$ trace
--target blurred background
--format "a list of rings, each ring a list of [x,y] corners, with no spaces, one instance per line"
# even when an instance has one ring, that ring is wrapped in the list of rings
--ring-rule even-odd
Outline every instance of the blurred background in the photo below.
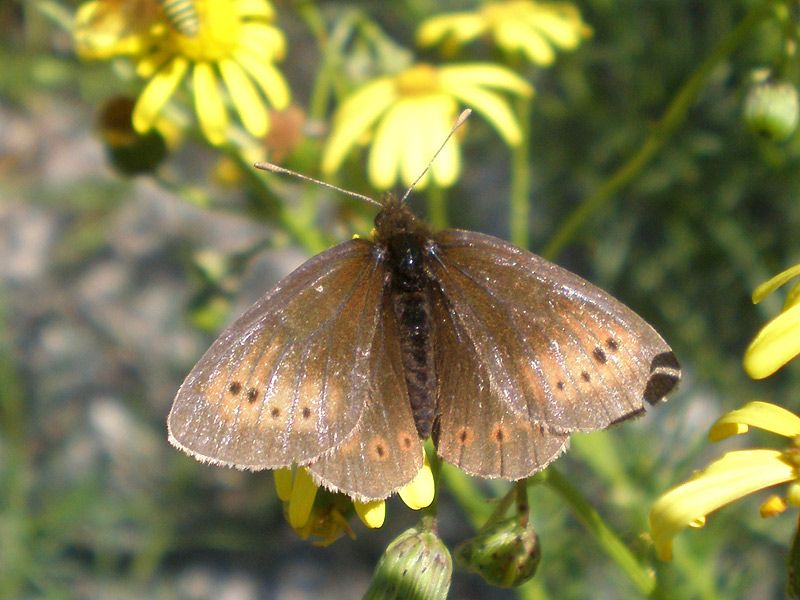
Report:
[[[357,536],[321,549],[299,539],[285,522],[270,473],[247,473],[201,465],[167,444],[165,421],[175,390],[224,325],[309,255],[269,210],[258,210],[247,175],[199,137],[184,139],[153,171],[129,176],[114,165],[99,123],[103,105],[115,96],[135,94],[142,84],[119,77],[112,62],[81,62],[62,20],[81,3],[0,2],[0,598],[161,598],[282,599],[361,597],[386,544],[418,518],[396,498],[388,503],[386,525],[375,531],[353,522]],[[575,437],[572,451],[556,463],[632,550],[657,571],[661,598],[785,598],[786,564],[794,526],[791,513],[767,521],[758,516],[759,497],[746,499],[713,515],[705,529],[680,534],[672,563],[657,563],[647,540],[647,513],[656,496],[727,450],[741,446],[781,448],[781,439],[755,433],[713,447],[706,440],[707,429],[720,414],[757,398],[797,410],[800,370],[791,364],[766,381],[753,382],[741,370],[742,353],[758,329],[781,309],[779,294],[754,307],[749,298],[756,285],[800,260],[800,138],[777,142],[752,133],[741,115],[754,70],[778,64],[784,45],[777,20],[763,19],[709,71],[683,118],[654,158],[576,231],[554,259],[611,292],[649,320],[673,347],[685,370],[681,390],[666,404],[610,432]],[[572,213],[637,152],[694,71],[755,6],[784,4],[751,0],[659,1],[582,0],[574,3],[594,33],[577,50],[559,55],[554,65],[529,77],[536,90],[530,117],[530,250],[541,251]],[[531,490],[532,516],[544,549],[534,588],[540,598],[638,598],[640,593],[594,542],[557,495],[538,485]],[[447,195],[449,224],[507,238],[508,150],[478,116],[463,142],[464,173]],[[411,48],[417,23],[435,13],[473,8],[474,3],[416,0],[387,6],[377,2],[314,2],[325,23],[336,23],[346,11],[358,11],[401,45]],[[305,106],[320,53],[302,13],[306,2],[275,2],[277,24],[289,39],[282,66],[297,106]],[[369,233],[370,209],[317,189],[312,227],[330,243]],[[443,488],[439,535],[451,547],[474,533],[462,510]],[[515,598],[519,592],[494,588],[456,567],[450,598]],[[292,167],[317,175],[318,150],[300,150]],[[343,178],[350,190],[374,194],[355,169]],[[318,148],[326,123],[310,123],[305,130],[309,146]],[[783,65],[790,81],[797,69]]]

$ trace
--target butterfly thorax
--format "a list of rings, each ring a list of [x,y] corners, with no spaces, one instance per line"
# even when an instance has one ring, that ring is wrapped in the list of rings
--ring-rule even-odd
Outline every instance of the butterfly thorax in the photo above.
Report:
[[[425,266],[428,253],[430,233],[426,226],[418,220],[404,203],[393,199],[388,199],[383,209],[376,218],[376,244],[384,250],[387,270],[390,275],[389,293],[398,331],[404,376],[415,424],[420,438],[424,439],[430,436],[436,413],[435,388],[436,380],[431,328],[430,281]]]

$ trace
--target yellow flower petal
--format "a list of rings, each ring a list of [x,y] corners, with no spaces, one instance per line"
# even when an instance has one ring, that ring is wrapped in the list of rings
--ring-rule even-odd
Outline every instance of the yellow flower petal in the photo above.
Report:
[[[240,66],[232,60],[227,59],[219,61],[218,65],[231,99],[245,128],[251,134],[256,137],[263,137],[267,132],[269,122],[266,108],[255,87]]]
[[[800,303],[783,312],[771,321],[758,333],[745,352],[743,363],[745,370],[749,376],[755,379],[761,379],[772,374],[789,361],[800,353]]]
[[[422,46],[428,46],[436,44],[446,37],[450,37],[461,43],[469,41],[476,38],[487,30],[488,24],[481,16],[475,13],[453,13],[455,14],[435,16],[424,21],[417,31],[417,43]]]
[[[294,484],[292,488],[289,500],[288,513],[288,520],[292,528],[297,529],[302,528],[308,521],[311,514],[318,487],[308,472],[305,468],[298,468],[295,473]]]
[[[539,32],[534,31],[523,22],[505,21],[496,27],[495,34],[498,45],[510,51],[522,50],[531,62],[545,66],[552,64],[555,58],[555,53],[550,45]]]
[[[800,302],[800,281],[791,287],[787,295],[784,305],[783,310],[786,310],[794,306]]]
[[[337,114],[332,131],[326,143],[323,153],[321,169],[324,173],[331,174],[337,170],[346,156],[360,139],[386,111],[389,106],[395,101],[394,86],[389,79],[384,78],[365,87],[360,90],[346,100]]]
[[[523,96],[530,97],[533,93],[533,87],[526,81],[507,68],[485,63],[468,63],[459,65],[445,67],[439,70],[439,77],[448,91],[461,85],[476,86],[495,88]]]
[[[165,65],[175,54],[165,50],[159,50],[139,59],[136,65],[136,73],[140,78],[149,79]]]
[[[728,453],[713,463],[695,478],[668,491],[657,500],[651,510],[649,518],[651,532],[659,557],[663,560],[670,560],[672,553],[672,538],[682,529],[711,512],[737,499],[759,490],[796,479],[797,475],[794,468],[782,456],[782,452],[771,450],[747,450]]]
[[[404,114],[402,118],[407,130],[405,138],[405,142],[400,150],[400,174],[403,185],[407,188],[421,175],[434,153],[429,149],[437,143],[431,139],[433,128],[440,129],[433,124],[441,115],[437,103],[437,96],[404,100]],[[417,185],[417,189],[424,189],[430,176],[429,172],[424,174]],[[440,137],[439,145],[446,138]]]
[[[735,434],[747,432],[749,425],[787,437],[792,438],[800,435],[800,417],[781,407],[767,402],[753,401],[739,409],[729,412],[716,421],[709,431],[709,439],[715,442]]]
[[[427,155],[426,161],[430,161],[434,154],[441,146],[453,125],[459,108],[457,102],[449,96],[439,95],[435,117],[429,121],[428,134],[428,145],[425,151]],[[431,166],[431,174],[439,187],[449,187],[455,183],[460,173],[460,144],[458,139],[453,138],[443,146],[438,156]]]
[[[262,23],[248,23],[242,27],[239,42],[241,49],[248,51],[257,61],[264,63],[282,59],[285,54],[286,44],[285,36],[280,30],[272,26]]]
[[[560,11],[554,10],[542,11],[530,16],[528,20],[539,32],[550,40],[557,46],[565,50],[571,50],[577,47],[583,37],[589,34],[590,30],[582,22],[578,11],[571,6],[563,6],[564,10]]]
[[[757,287],[752,296],[752,300],[754,304],[761,302],[764,298],[795,277],[800,276],[800,263],[778,274]]]
[[[277,495],[280,500],[287,503],[290,499],[293,485],[294,473],[290,467],[285,469],[277,469],[273,471],[273,476]]]
[[[228,124],[228,120],[224,102],[220,92],[218,81],[211,66],[207,63],[196,63],[193,72],[193,92],[195,103],[195,108],[203,134],[212,144],[219,145],[225,143]]]
[[[400,489],[398,493],[405,504],[414,510],[419,510],[427,507],[432,503],[435,496],[435,484],[427,453],[423,453],[423,466],[412,481]]]
[[[290,92],[285,80],[278,69],[269,63],[256,60],[247,52],[236,52],[235,57],[236,61],[252,76],[272,106],[277,110],[283,110],[289,105],[290,99]]]
[[[477,87],[470,87],[463,85],[457,88],[449,89],[450,93],[460,99],[463,104],[481,114],[497,131],[509,146],[515,146],[522,142],[522,134],[515,116],[505,99],[501,96],[486,91]]]
[[[175,89],[184,76],[188,67],[188,61],[179,57],[173,60],[163,67],[153,79],[149,82],[140,95],[133,110],[132,121],[135,130],[140,133],[145,133],[152,127],[158,117],[161,110],[172,95]]]
[[[383,524],[385,520],[385,501],[381,500],[376,500],[364,503],[357,501],[353,502],[356,513],[364,524],[370,528],[380,528]]]
[[[367,171],[370,182],[378,189],[387,189],[393,185],[397,179],[403,150],[407,142],[408,124],[405,118],[407,103],[398,103],[389,109],[381,121],[375,134],[368,160]]]

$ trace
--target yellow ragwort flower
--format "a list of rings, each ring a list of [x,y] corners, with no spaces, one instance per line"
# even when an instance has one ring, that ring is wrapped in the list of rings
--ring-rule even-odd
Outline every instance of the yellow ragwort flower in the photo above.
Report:
[[[417,41],[422,47],[444,42],[446,51],[451,52],[454,48],[482,36],[490,36],[495,44],[508,53],[520,53],[532,63],[543,66],[550,65],[555,59],[554,47],[563,50],[573,50],[580,44],[581,40],[591,35],[591,28],[582,21],[580,13],[574,5],[567,3],[542,3],[531,0],[516,0],[504,2],[490,2],[475,11],[439,15],[424,21],[417,32]]]
[[[148,81],[137,101],[132,117],[134,130],[146,134],[156,123],[164,107],[187,76],[190,80],[195,109],[203,135],[213,144],[223,144],[228,138],[228,104],[232,104],[244,127],[252,136],[263,137],[269,129],[268,104],[279,110],[289,105],[289,90],[284,78],[273,62],[281,58],[286,50],[283,33],[272,25],[274,11],[268,0],[192,0],[192,17],[190,25],[178,20],[180,16],[166,13],[162,2],[154,0],[95,0],[84,4],[77,10],[74,34],[77,50],[82,57],[100,59],[121,55],[131,55],[137,62],[136,72]]]
[[[283,34],[270,24],[275,14],[267,0],[194,0],[200,27],[195,35],[184,35],[174,28],[168,28],[166,34],[150,53],[139,60],[137,70],[140,76],[150,79],[139,97],[133,116],[135,130],[142,132],[152,127],[161,110],[186,76],[190,74],[195,108],[203,134],[212,144],[222,144],[227,140],[228,118],[226,99],[233,105],[245,129],[256,138],[265,135],[269,127],[267,103],[278,109],[284,109],[289,104],[289,91],[283,76],[272,63],[284,55],[285,43]],[[227,99],[223,92],[223,88],[227,89]]]
[[[522,141],[521,129],[506,99],[501,92],[528,97],[534,92],[529,84],[509,70],[493,64],[475,63],[440,67],[424,64],[415,65],[393,76],[382,77],[366,84],[347,97],[335,115],[332,130],[323,154],[322,171],[329,174],[336,171],[354,146],[371,142],[368,164],[368,178],[377,189],[389,189],[399,180],[409,187],[422,172],[451,129],[459,111],[459,104],[464,104],[482,115],[497,131],[506,143],[513,147]],[[439,187],[448,187],[457,180],[460,170],[460,150],[457,142],[446,144],[428,172],[417,185],[421,190],[426,184],[430,175]]]
[[[713,425],[708,436],[713,441],[747,432],[751,426],[766,430],[792,439],[791,447],[782,451],[767,449],[746,450],[729,452],[687,481],[668,491],[657,499],[650,512],[649,521],[656,552],[663,561],[672,558],[672,538],[685,527],[702,527],[708,514],[734,501],[754,492],[784,483],[792,482],[785,497],[789,504],[800,505],[800,498],[797,492],[800,461],[800,449],[797,444],[800,433],[800,417],[778,406],[763,402],[751,402],[742,408],[726,414]],[[772,496],[761,507],[761,516],[772,516],[780,512],[781,503]]]
[[[385,520],[386,509],[384,499],[365,502],[351,499],[340,493],[334,494],[326,491],[321,494],[318,486],[307,469],[299,467],[294,469],[278,469],[273,472],[278,497],[284,502],[287,521],[303,540],[315,536],[317,545],[327,545],[338,539],[342,533],[353,535],[346,518],[347,507],[350,502],[360,520],[369,528],[380,528]],[[417,510],[430,506],[435,494],[433,475],[427,455],[424,453],[422,467],[413,480],[398,491],[399,496],[410,508]]]
[[[772,374],[800,353],[800,283],[796,283],[790,290],[781,313],[761,329],[745,352],[743,364],[748,375],[755,379],[764,378]],[[795,265],[772,278],[758,287],[753,294],[753,302],[758,303],[774,291],[792,279],[800,275],[800,265]]]

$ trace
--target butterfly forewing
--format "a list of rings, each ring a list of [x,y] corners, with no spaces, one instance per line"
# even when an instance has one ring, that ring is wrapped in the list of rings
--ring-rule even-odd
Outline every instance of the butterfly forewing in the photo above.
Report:
[[[611,296],[570,272],[496,238],[474,232],[446,230],[434,235],[435,251],[429,266],[431,275],[451,306],[450,312],[463,336],[473,346],[492,396],[500,400],[506,408],[554,431],[595,430],[643,411],[643,401],[657,402],[677,383],[680,369],[668,345],[644,320]]]
[[[477,348],[464,328],[456,310],[440,292],[433,292],[433,307],[437,373],[440,373],[437,391],[437,401],[439,413],[438,429],[434,435],[438,453],[445,460],[471,474],[484,477],[516,480],[530,475],[544,468],[566,449],[569,438],[567,434],[549,432],[545,424],[533,422],[527,415],[516,412],[493,391],[488,372]]]
[[[371,350],[381,311],[385,272],[373,256],[373,245],[363,240],[351,240],[322,253],[297,269],[235,321],[214,343],[193,369],[177,393],[168,421],[171,442],[202,460],[256,470],[309,462],[342,443],[359,423],[371,392],[370,370]]]
[[[398,337],[393,311],[388,295],[384,297],[382,314],[370,353],[369,375],[370,381],[367,403],[358,425],[344,442],[307,466],[316,479],[330,489],[346,491],[350,495],[363,501],[384,498],[412,480],[422,465],[422,449],[411,411],[404,377]]]

